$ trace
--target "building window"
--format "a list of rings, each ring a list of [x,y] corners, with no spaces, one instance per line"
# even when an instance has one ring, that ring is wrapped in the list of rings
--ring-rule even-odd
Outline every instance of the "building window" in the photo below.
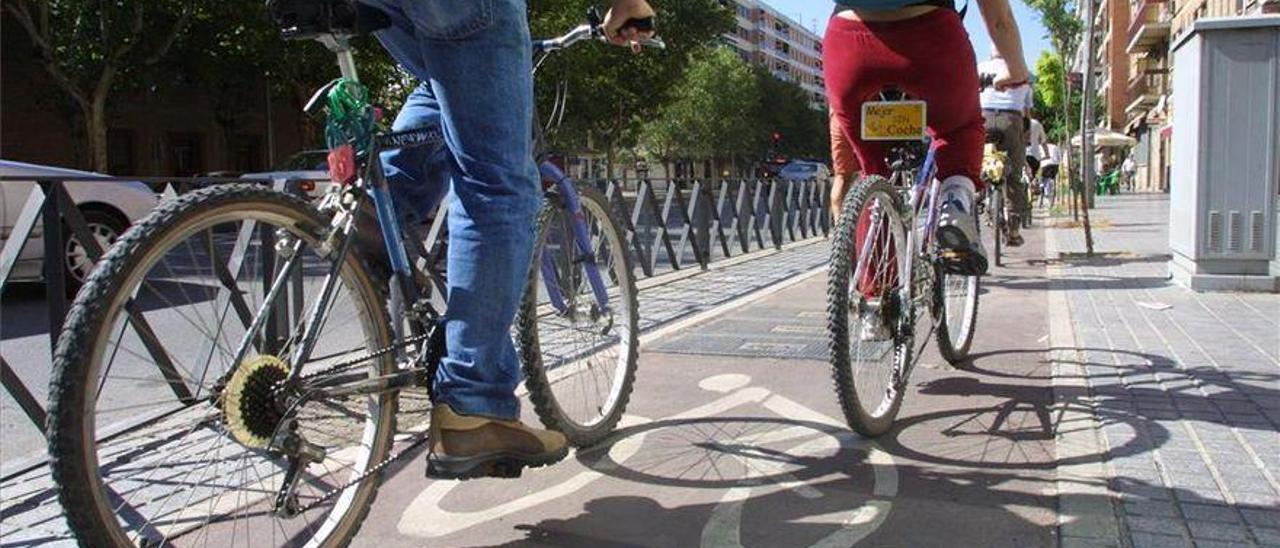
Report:
[[[230,138],[229,151],[230,169],[240,173],[263,171],[265,167],[263,163],[263,149],[262,138],[257,135],[238,135]]]
[[[180,177],[194,176],[204,171],[204,161],[202,143],[202,135],[191,133],[172,133],[167,136],[166,151],[167,167],[170,175]]]
[[[112,129],[107,131],[107,143],[108,173],[114,175],[137,175],[135,160],[135,135],[132,130]]]

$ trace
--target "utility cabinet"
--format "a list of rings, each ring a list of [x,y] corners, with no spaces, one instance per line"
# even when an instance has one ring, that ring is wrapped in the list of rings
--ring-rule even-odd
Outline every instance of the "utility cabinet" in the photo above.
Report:
[[[1280,273],[1277,260],[1277,198],[1280,193],[1280,16],[1252,16],[1203,19],[1194,23],[1173,45],[1173,119],[1170,229],[1171,271],[1176,281],[1195,290],[1280,291]]]

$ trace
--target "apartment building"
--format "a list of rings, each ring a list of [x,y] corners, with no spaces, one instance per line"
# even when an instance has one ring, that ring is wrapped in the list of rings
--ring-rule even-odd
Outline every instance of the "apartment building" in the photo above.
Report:
[[[1280,6],[1278,0],[1101,0],[1096,3],[1094,27],[1099,40],[1095,53],[1095,73],[1099,75],[1098,93],[1105,108],[1101,123],[1102,127],[1126,133],[1138,139],[1133,155],[1138,166],[1135,188],[1142,191],[1168,191],[1171,178],[1169,156],[1172,132],[1171,69],[1170,46],[1196,19],[1260,13]]]
[[[822,38],[815,33],[761,0],[733,0],[730,4],[736,11],[737,26],[734,32],[725,36],[726,43],[736,50],[745,61],[766,68],[777,78],[800,85],[811,97],[811,107],[817,109],[825,108],[826,101],[822,70]]]

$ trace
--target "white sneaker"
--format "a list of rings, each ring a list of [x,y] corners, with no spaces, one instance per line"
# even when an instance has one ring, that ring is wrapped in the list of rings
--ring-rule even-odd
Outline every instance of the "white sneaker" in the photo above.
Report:
[[[965,275],[978,275],[985,274],[988,268],[985,249],[979,236],[976,216],[974,212],[974,200],[975,188],[973,182],[962,176],[951,176],[942,183],[940,191],[940,214],[937,234],[939,245],[943,252],[944,261],[949,272]]]

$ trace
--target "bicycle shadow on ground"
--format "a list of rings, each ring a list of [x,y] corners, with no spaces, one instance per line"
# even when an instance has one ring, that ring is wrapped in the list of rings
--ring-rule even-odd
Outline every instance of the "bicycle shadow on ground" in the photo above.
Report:
[[[587,500],[578,514],[568,519],[545,519],[532,523],[516,523],[511,526],[525,537],[501,544],[477,544],[484,546],[589,546],[612,547],[705,546],[809,546],[839,538],[842,532],[868,522],[841,523],[832,521],[831,508],[866,507],[877,499],[845,492],[843,478],[826,478],[809,486],[822,493],[836,493],[819,504],[779,485],[763,485],[739,504],[737,520],[725,520],[725,506],[719,502],[665,504],[649,496],[611,496]],[[917,466],[898,466],[902,490],[875,519],[883,519],[872,531],[841,546],[978,546],[999,547],[1050,546],[1055,544],[1056,503],[1051,495],[1054,480],[980,471],[955,472]],[[1113,483],[1147,495],[1122,495],[1123,499],[1172,509],[1172,497],[1187,501],[1205,500],[1186,490],[1168,490],[1134,478],[1120,478]],[[1102,494],[1080,496],[1090,504],[1119,504],[1121,499]],[[1090,483],[1094,490],[1108,487],[1102,483]]]
[[[951,376],[917,385],[921,394],[933,397],[986,397],[999,401],[993,405],[899,417],[894,430],[878,441],[892,454],[923,462],[990,469],[1051,470],[1059,466],[1113,461],[1148,461],[1152,452],[1174,441],[1184,442],[1185,431],[1170,432],[1169,421],[1188,420],[1247,431],[1274,432],[1279,428],[1263,415],[1263,408],[1280,400],[1280,374],[1239,372],[1228,375],[1213,366],[1179,367],[1175,361],[1163,355],[1090,348],[1078,349],[1016,349],[976,354],[956,368],[979,377]],[[1044,367],[1031,374],[1010,373],[981,367],[989,359],[1012,354],[1050,354],[1061,350],[1092,358],[1058,360],[1082,368],[1084,375],[1055,375]],[[1094,454],[1060,459],[1054,454],[1052,442],[1059,435],[1094,426],[1104,432],[1111,447]],[[917,447],[911,443],[911,433],[919,429],[941,433],[954,443],[934,443]],[[1070,424],[1063,418],[1069,412],[1092,413],[1097,423]],[[1057,399],[1041,386],[1016,383],[1016,381],[1058,381],[1053,390]],[[982,438],[982,446],[964,440]]]

